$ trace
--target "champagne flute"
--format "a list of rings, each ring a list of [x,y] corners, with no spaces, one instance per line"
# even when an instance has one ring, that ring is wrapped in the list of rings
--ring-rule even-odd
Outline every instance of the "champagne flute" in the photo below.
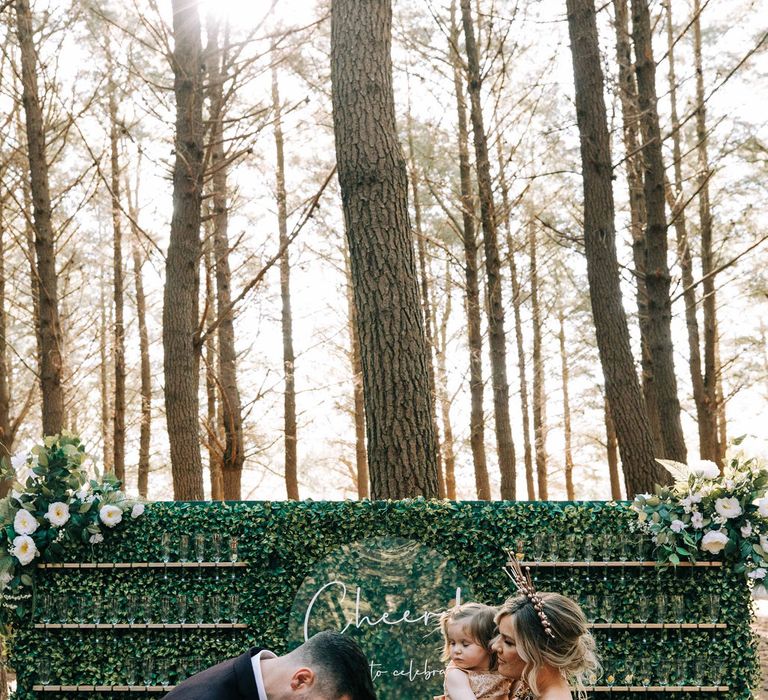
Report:
[[[217,593],[211,596],[209,604],[212,621],[216,624],[220,623],[221,619],[221,602],[220,597]]]
[[[221,560],[221,551],[222,537],[220,533],[212,533],[210,547],[211,554],[211,558],[217,565],[215,569],[215,580],[219,582],[219,568],[218,564]]]
[[[231,579],[234,583],[235,577],[235,570],[234,563],[238,561],[238,538],[234,536],[231,536],[228,541],[229,555],[229,560],[233,565],[231,568]]]
[[[177,596],[177,606],[179,623],[182,625],[181,630],[181,641],[185,642],[185,630],[184,625],[187,619],[187,595],[182,593]]]
[[[720,598],[718,594],[713,593],[708,595],[707,600],[708,610],[708,614],[710,622],[714,624],[719,621],[720,604]]]
[[[205,559],[205,535],[202,533],[196,533],[194,538],[195,556],[197,562],[199,566],[198,571],[198,580],[202,580],[202,564]]]
[[[232,623],[237,623],[239,616],[239,596],[236,592],[229,595],[229,601],[230,619]]]
[[[167,571],[167,565],[170,561],[171,545],[171,533],[166,531],[161,534],[160,542],[161,556],[161,560],[164,564],[163,571],[163,579],[168,580]]]

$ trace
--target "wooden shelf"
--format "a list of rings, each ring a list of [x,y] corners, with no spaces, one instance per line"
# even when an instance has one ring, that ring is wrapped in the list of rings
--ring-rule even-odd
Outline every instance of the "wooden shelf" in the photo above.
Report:
[[[725,623],[599,623],[596,622],[592,623],[587,623],[589,627],[595,629],[725,629],[729,626]]]
[[[647,567],[655,567],[659,565],[656,561],[593,561],[589,562],[583,561],[519,561],[521,567],[542,568],[603,568],[622,567],[626,568]],[[676,567],[686,567],[709,568],[722,567],[724,563],[716,561],[710,562],[680,562]],[[507,565],[511,565],[509,561]]]
[[[36,566],[40,569],[137,569],[148,568],[174,569],[221,568],[244,568],[248,566],[247,562],[240,561],[200,562],[83,562],[61,563],[41,563]]]
[[[33,628],[49,630],[59,629],[72,630],[125,630],[158,629],[162,630],[177,629],[247,629],[248,625],[244,623],[97,623],[36,623]]]

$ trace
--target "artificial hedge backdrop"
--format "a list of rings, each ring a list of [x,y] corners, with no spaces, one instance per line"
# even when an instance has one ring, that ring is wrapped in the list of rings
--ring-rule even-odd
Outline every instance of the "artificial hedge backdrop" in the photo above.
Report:
[[[513,592],[503,570],[507,550],[522,549],[529,560],[536,534],[548,534],[541,560],[553,559],[556,542],[581,560],[581,547],[588,533],[604,546],[637,540],[630,526],[637,517],[626,502],[456,502],[415,500],[386,502],[244,502],[222,503],[178,502],[149,504],[144,515],[121,531],[108,532],[105,543],[84,546],[70,561],[162,562],[161,533],[170,533],[171,561],[177,561],[180,535],[222,534],[224,561],[229,536],[238,538],[238,560],[249,563],[246,569],[203,570],[201,582],[196,570],[135,569],[131,570],[90,569],[37,570],[33,597],[23,602],[24,612],[9,641],[10,663],[18,675],[17,699],[73,697],[73,693],[35,692],[42,663],[53,685],[124,684],[127,667],[134,663],[137,682],[144,685],[143,675],[152,674],[152,681],[173,684],[189,672],[258,645],[284,653],[290,611],[297,591],[314,564],[341,545],[372,537],[393,536],[418,541],[451,559],[471,585],[476,600],[496,605]],[[594,552],[595,565],[587,569],[540,569],[535,572],[539,590],[557,590],[585,602],[590,595],[609,604],[597,617],[611,616],[613,622],[657,621],[653,601],[659,595],[684,597],[683,620],[674,620],[665,612],[663,622],[710,622],[710,595],[719,596],[718,622],[728,623],[727,630],[594,630],[607,673],[617,674],[616,685],[623,685],[622,674],[638,675],[640,662],[651,668],[651,685],[656,685],[658,669],[671,662],[685,676],[675,685],[729,685],[730,691],[718,695],[732,700],[748,698],[759,669],[751,629],[750,593],[743,577],[727,568],[690,568],[600,567],[600,546]],[[238,596],[236,620],[249,624],[247,630],[41,630],[32,626],[42,621],[41,600],[54,601],[53,622],[127,622],[132,615],[141,622],[143,612],[134,608],[151,598],[154,618],[178,622],[175,606],[169,616],[157,606],[179,594],[217,596],[225,603],[232,592]],[[136,698],[138,693],[80,693],[77,698]],[[611,559],[636,557],[623,547],[607,553]],[[100,600],[109,612],[94,611],[87,601]],[[637,610],[641,597],[651,601],[651,611]],[[703,698],[712,694],[678,693],[679,698]],[[191,604],[186,621],[197,621]],[[222,620],[227,622],[232,612],[224,610]]]

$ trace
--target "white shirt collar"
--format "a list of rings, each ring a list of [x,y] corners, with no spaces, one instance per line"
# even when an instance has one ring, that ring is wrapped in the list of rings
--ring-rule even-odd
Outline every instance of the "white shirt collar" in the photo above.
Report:
[[[262,700],[268,700],[264,685],[261,667],[261,659],[277,658],[277,655],[270,651],[266,650],[262,650],[251,658],[254,675],[257,688],[259,695]]]

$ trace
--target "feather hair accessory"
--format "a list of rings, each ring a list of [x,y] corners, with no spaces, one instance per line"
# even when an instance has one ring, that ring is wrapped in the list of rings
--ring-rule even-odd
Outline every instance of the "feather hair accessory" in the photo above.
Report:
[[[508,564],[504,568],[504,570],[513,582],[520,594],[528,598],[538,615],[545,633],[551,638],[555,638],[550,623],[544,610],[542,600],[536,591],[530,575],[530,567],[523,569],[514,553],[510,553]]]

